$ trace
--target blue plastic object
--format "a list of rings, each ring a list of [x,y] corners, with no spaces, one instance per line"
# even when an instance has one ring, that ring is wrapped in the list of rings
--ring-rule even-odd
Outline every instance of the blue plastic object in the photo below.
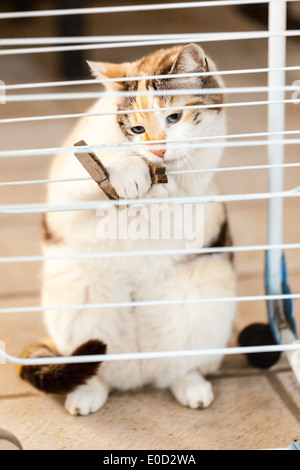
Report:
[[[288,450],[300,450],[300,442],[298,441],[294,441],[293,443],[288,446]]]
[[[281,331],[284,329],[291,329],[297,338],[298,337],[296,324],[294,318],[293,303],[293,299],[272,299],[267,301],[268,315],[270,327],[275,340],[278,344],[282,344],[281,337]],[[282,256],[282,290],[281,294],[286,295],[291,294],[291,290],[288,284],[287,271],[286,263],[284,253]],[[265,276],[266,294],[270,296],[270,281],[269,258],[270,251],[266,251],[265,268]]]

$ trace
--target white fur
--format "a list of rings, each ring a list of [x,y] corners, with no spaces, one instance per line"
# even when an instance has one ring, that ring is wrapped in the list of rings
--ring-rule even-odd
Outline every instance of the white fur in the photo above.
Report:
[[[44,305],[97,303],[148,300],[176,300],[215,297],[230,297],[235,295],[235,277],[232,265],[225,255],[185,257],[170,256],[57,261],[46,261],[44,269],[43,294]],[[155,307],[49,311],[45,311],[45,322],[60,354],[69,356],[77,346],[96,337],[107,344],[107,352],[112,354],[132,352],[177,350],[225,347],[228,341],[235,312],[235,304],[227,302],[178,305]],[[213,395],[210,384],[200,375],[215,372],[221,363],[221,356],[194,356],[196,357],[110,362],[101,363],[98,376],[71,393],[66,400],[66,408],[72,414],[86,414],[97,410],[105,403],[109,389],[129,390],[149,384],[159,388],[169,388],[179,402],[192,408],[209,406],[213,399]],[[99,218],[93,210],[61,213],[50,213],[47,217],[50,229],[63,241],[56,244],[46,243],[43,250],[46,255],[73,253],[182,248],[184,244],[179,240],[100,240],[95,236]],[[216,193],[215,189],[211,182],[210,175],[170,176],[168,184],[150,187],[148,167],[144,159],[126,152],[97,152],[108,169],[113,184],[122,197],[144,197],[189,196]],[[89,144],[122,143],[125,139],[118,126],[114,116],[83,119],[66,143],[69,147],[82,138]],[[104,199],[99,188],[93,181],[49,185],[49,203],[57,203]],[[183,136],[225,134],[225,119],[222,113],[207,111],[200,125],[191,127],[184,121],[166,129],[167,137],[176,138]],[[87,176],[85,171],[73,155],[60,155],[54,162],[51,177],[57,178]],[[207,245],[216,236],[225,217],[223,205],[209,203],[205,208],[205,241]],[[192,165],[206,169],[216,166],[222,153],[220,149],[188,151]],[[93,105],[92,112],[114,110],[117,105],[110,99],[105,99]],[[175,153],[170,148],[167,152],[168,158],[185,155],[186,150]],[[157,162],[161,160],[144,150],[143,157]],[[191,166],[187,161],[183,168]]]
[[[66,409],[73,415],[86,415],[96,411],[104,405],[107,400],[109,391],[109,387],[101,378],[96,376],[89,379],[87,383],[80,386],[72,392],[68,394],[65,404]]]
[[[210,383],[204,379],[198,371],[190,371],[184,376],[180,378],[173,383],[171,387],[172,392],[176,398],[182,405],[187,406],[194,409],[199,408],[207,408],[213,401],[214,397],[212,387]]]

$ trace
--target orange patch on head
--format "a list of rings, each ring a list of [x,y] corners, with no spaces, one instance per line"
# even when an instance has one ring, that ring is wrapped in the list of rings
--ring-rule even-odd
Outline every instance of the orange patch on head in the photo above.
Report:
[[[151,144],[151,141],[165,140],[166,139],[166,135],[165,132],[161,131],[160,133],[152,134],[154,135],[147,133],[145,136],[145,141],[147,141],[149,142],[149,146],[148,151],[161,158],[163,158],[165,151],[165,149],[161,148],[152,148],[152,145],[156,146],[155,145],[155,144]],[[163,143],[161,144],[156,144],[158,145],[166,145]]]
[[[198,106],[204,104],[198,100],[199,101],[195,101],[189,102],[185,104],[186,108],[185,112],[183,116],[183,120],[186,121],[190,121],[193,117],[194,113],[198,110],[196,109],[190,109],[189,111],[188,107],[193,107]],[[199,111],[201,111],[200,108]]]
[[[138,112],[132,114],[132,117],[136,125],[140,125],[144,127],[146,132],[142,134],[137,138],[141,142],[147,142],[166,139],[166,134],[160,123],[160,119],[159,112],[142,112],[146,109],[164,109],[164,103],[158,97],[149,95],[144,96],[142,95],[136,97],[132,108]],[[145,80],[141,80],[139,83],[138,90],[139,92],[148,91]],[[148,150],[152,152],[152,148]]]
[[[136,113],[132,113],[131,116],[135,124],[138,124],[138,114]],[[134,105],[134,109],[137,109],[137,107],[135,103]]]
[[[133,116],[134,121],[142,125],[146,128],[148,127],[149,113],[143,113],[144,108],[145,109],[150,109],[151,107],[151,99],[150,97],[141,95],[142,96],[137,96],[134,102],[133,108],[137,110],[137,113],[134,113]],[[146,83],[144,79],[139,82],[138,91],[140,92],[147,91],[146,87]]]
[[[183,117],[183,121],[189,121],[191,120],[193,116],[194,110],[189,110],[191,111],[186,111],[186,112]]]
[[[166,138],[166,133],[162,131],[160,133],[150,134],[151,135],[147,134],[149,135],[149,139],[147,140],[165,140]]]

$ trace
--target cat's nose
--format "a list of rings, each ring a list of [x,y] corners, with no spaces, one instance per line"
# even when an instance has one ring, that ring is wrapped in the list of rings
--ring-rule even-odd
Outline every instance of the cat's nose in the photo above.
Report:
[[[153,150],[152,153],[160,158],[164,158],[165,152],[165,150]]]

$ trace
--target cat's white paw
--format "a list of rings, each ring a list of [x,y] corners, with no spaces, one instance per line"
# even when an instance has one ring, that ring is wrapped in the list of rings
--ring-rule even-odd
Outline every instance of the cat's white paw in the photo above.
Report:
[[[169,189],[167,186],[167,184],[153,184],[150,190],[149,195],[152,198],[167,198],[169,195]]]
[[[214,399],[214,396],[211,384],[207,381],[199,374],[196,371],[176,381],[171,388],[172,392],[175,397],[182,405],[187,406],[193,409],[200,408],[206,408],[210,406]]]
[[[95,412],[101,408],[105,403],[107,401],[109,390],[108,386],[98,377],[94,377],[87,382],[87,383],[76,388],[75,390],[68,394],[65,403],[65,407],[68,412],[72,415],[79,415],[83,416]]]
[[[131,163],[126,167],[124,167],[119,171],[114,171],[110,173],[110,181],[112,185],[115,189],[120,198],[129,199],[133,199],[142,198],[149,190],[151,186],[151,180],[150,171],[148,166],[146,162],[141,159]]]

